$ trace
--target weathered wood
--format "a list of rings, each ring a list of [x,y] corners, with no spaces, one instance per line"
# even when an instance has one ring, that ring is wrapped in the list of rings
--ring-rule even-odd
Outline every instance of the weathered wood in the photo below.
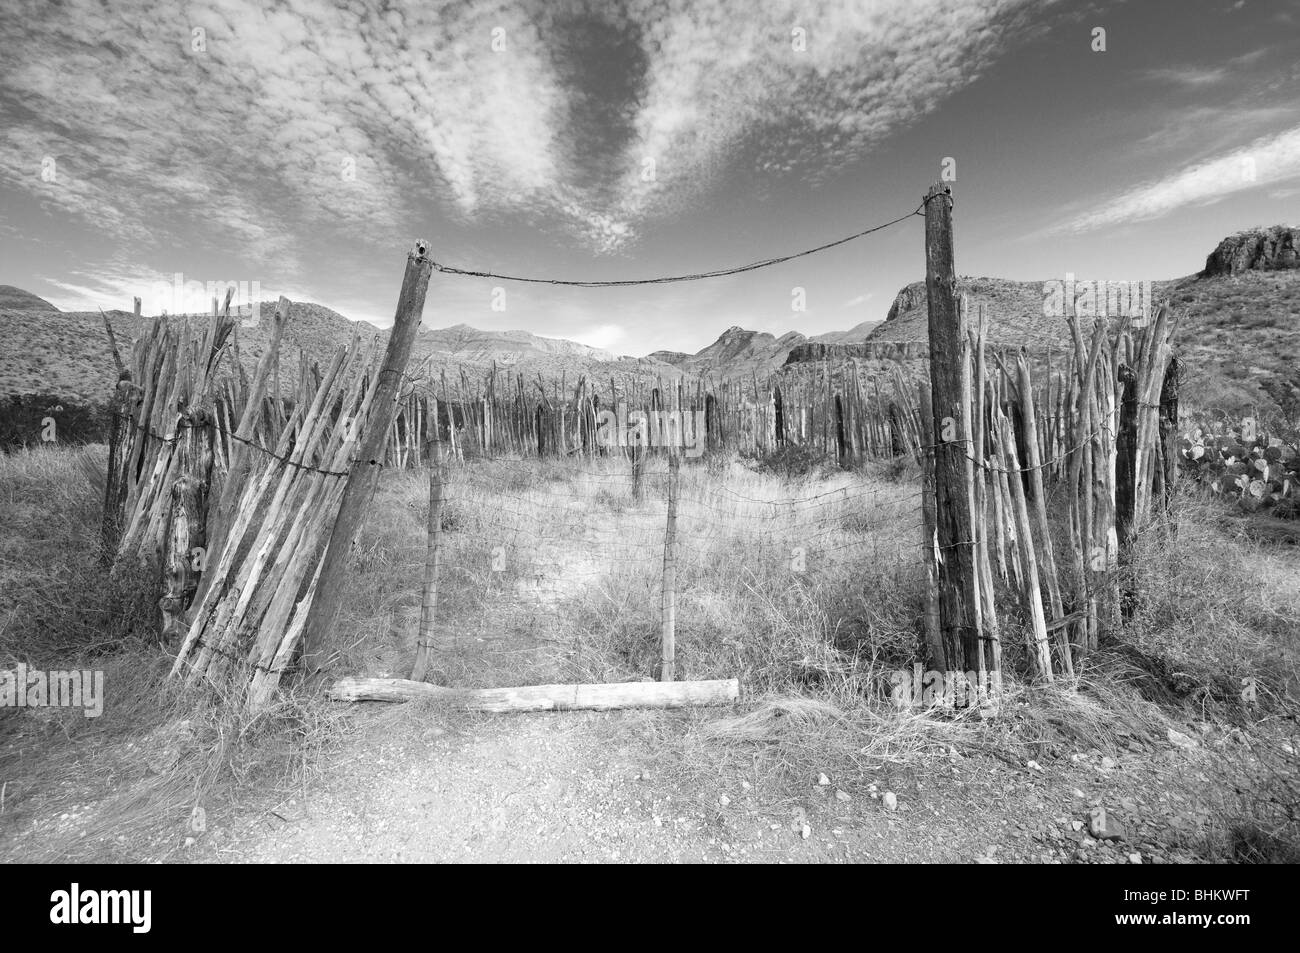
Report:
[[[185,633],[187,626],[185,613],[194,595],[201,563],[194,558],[194,535],[202,530],[202,515],[199,511],[196,488],[191,478],[183,476],[172,485],[172,497],[165,536],[162,562],[163,594],[159,601],[161,620],[160,639],[166,647],[178,643]]]
[[[1122,395],[1120,399],[1116,442],[1117,456],[1117,497],[1116,526],[1120,550],[1120,566],[1127,566],[1129,551],[1132,545],[1135,522],[1136,470],[1138,427],[1138,382],[1134,373],[1128,366],[1121,366],[1118,371],[1118,381],[1122,389]]]
[[[940,625],[947,672],[979,670],[981,633],[973,533],[973,495],[970,477],[970,431],[962,425],[969,416],[969,372],[964,372],[963,349],[967,334],[964,316],[958,306],[953,252],[952,201],[948,188],[936,182],[925,197],[925,232],[933,444],[935,457],[937,546],[939,550]]]
[[[1033,398],[1033,388],[1026,356],[1022,352],[1017,361],[1017,372],[1023,397],[1021,406],[1025,447],[1027,473],[1032,491],[1035,517],[1039,533],[1038,545],[1051,608],[1052,623],[1064,619],[1065,613],[1060,588],[1050,524],[1048,520],[1038,431]],[[1058,649],[1065,675],[1073,677],[1073,663],[1067,626],[1057,627]]]
[[[130,373],[126,368],[120,354],[112,327],[108,317],[101,308],[100,312],[103,319],[111,353],[119,380],[130,379]],[[137,298],[137,307],[135,314],[139,315]]]
[[[487,689],[453,689],[405,679],[377,678],[343,678],[334,684],[328,693],[332,699],[345,702],[368,701],[403,702],[424,698],[443,702],[469,710],[491,712],[520,712],[574,710],[608,710],[630,708],[674,708],[733,704],[739,697],[739,685],[736,679],[696,681],[602,683],[596,684],[559,684]]]
[[[924,648],[928,664],[932,667],[944,664],[944,649],[940,631],[938,580],[938,560],[935,497],[934,458],[932,447],[926,445],[921,448],[923,537],[921,553],[925,570],[925,589],[923,598]],[[919,402],[924,420],[928,423],[931,418],[931,399],[928,385],[923,382],[919,385],[920,393]]]
[[[429,508],[426,533],[426,553],[424,570],[423,593],[417,650],[411,677],[412,681],[423,682],[427,672],[429,652],[434,636],[434,626],[438,594],[441,534],[442,509],[444,490],[444,479],[441,442],[435,439],[432,446],[433,457],[429,470]]]
[[[270,376],[272,365],[278,363],[280,346],[291,311],[291,302],[282,295],[277,304],[273,318],[270,341],[258,364],[229,447],[229,466],[219,494],[208,520],[208,537],[210,548],[221,548],[236,516],[235,507],[242,490],[250,453],[255,452],[250,444],[263,407],[262,399]],[[211,584],[211,578],[206,572],[200,582],[196,598],[202,600]],[[242,374],[243,364],[236,358],[236,365]]]
[[[109,410],[109,443],[103,511],[101,523],[101,541],[100,564],[106,567],[111,566],[118,551],[128,480],[124,467],[124,459],[129,456],[134,431],[131,411],[137,389],[130,379],[130,371],[124,369],[125,376],[119,382]]]
[[[674,447],[669,456],[669,475],[667,497],[667,517],[664,548],[662,594],[662,646],[660,681],[671,682],[675,677],[676,563],[677,510],[680,474],[680,456]]]
[[[347,478],[339,511],[329,541],[320,574],[320,582],[306,621],[303,637],[303,664],[309,675],[315,674],[324,662],[323,652],[342,605],[343,580],[353,543],[366,508],[375,491],[390,425],[396,410],[396,401],[420,322],[433,264],[427,256],[427,243],[420,240],[409,254],[393,326],[380,373],[370,417],[366,419],[357,461]]]
[[[1160,397],[1159,444],[1159,465],[1156,469],[1156,508],[1163,530],[1171,537],[1176,536],[1176,522],[1173,517],[1172,503],[1177,476],[1178,446],[1179,389],[1182,364],[1176,359],[1171,359],[1166,369]]]
[[[988,504],[987,497],[991,474],[989,470],[986,442],[987,428],[985,385],[987,372],[986,355],[986,340],[987,326],[985,310],[982,304],[978,310],[978,318],[973,345],[975,375],[972,386],[975,407],[973,452],[974,506],[977,549],[976,560],[982,615],[982,631],[985,637],[984,655],[987,670],[1001,677],[1001,646],[992,570],[989,557]]]

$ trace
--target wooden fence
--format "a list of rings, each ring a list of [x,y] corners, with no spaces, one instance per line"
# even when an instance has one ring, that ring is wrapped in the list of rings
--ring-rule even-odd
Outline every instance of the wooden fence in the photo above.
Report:
[[[422,242],[408,257],[397,322],[381,359],[377,338],[339,347],[326,368],[302,366],[293,395],[267,395],[279,382],[280,343],[292,309],[286,298],[279,299],[270,342],[250,380],[236,351],[230,299],[207,320],[156,318],[149,333],[133,344],[129,366],[119,356],[111,327],[106,323],[120,378],[113,411],[102,535],[106,562],[162,554],[162,638],[178,647],[172,676],[219,685],[255,707],[267,702],[300,646],[311,648],[311,632],[329,627],[338,608],[322,595],[337,591],[346,557],[379,468],[431,270]]]
[[[1070,319],[1073,349],[1066,361],[1034,370],[1025,353],[1010,360],[987,350],[988,316],[981,310],[972,329],[964,302],[956,299],[949,196],[937,185],[927,197],[927,274],[931,347],[930,378],[919,397],[929,419],[924,473],[927,576],[933,581],[926,610],[926,645],[931,664],[948,673],[969,673],[984,687],[1001,681],[1003,644],[999,606],[1014,600],[1029,622],[1023,635],[1032,673],[1043,682],[1074,673],[1077,664],[1121,618],[1136,596],[1135,581],[1125,572],[1137,534],[1167,520],[1177,468],[1178,366],[1172,359],[1173,316],[1163,305],[1152,320],[1126,318],[1115,326],[1101,318],[1089,329]]]

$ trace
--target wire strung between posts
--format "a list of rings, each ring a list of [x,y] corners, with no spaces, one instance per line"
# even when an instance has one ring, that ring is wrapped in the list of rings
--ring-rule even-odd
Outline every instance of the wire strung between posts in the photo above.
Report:
[[[621,287],[686,282],[727,276],[757,270],[821,252],[882,230],[921,214],[930,195],[916,209],[895,219],[810,249],[787,255],[762,260],[739,266],[698,273],[642,279],[600,280],[573,280],[546,278],[525,277],[458,268],[430,260],[433,267],[441,273],[518,282],[583,287]]]
[[[179,420],[176,425],[176,430],[211,428],[230,438],[279,461],[283,464],[301,470],[334,477],[348,476],[350,471],[325,469],[312,465],[294,461],[288,456],[282,455],[236,433],[211,420],[201,425],[197,425],[187,420]],[[166,444],[175,444],[180,438],[180,433],[175,433],[169,436],[160,434],[147,425],[136,422],[133,417],[114,411],[114,416],[141,432]],[[353,466],[365,462],[359,459],[348,461]],[[382,466],[382,464],[372,463],[371,465]]]

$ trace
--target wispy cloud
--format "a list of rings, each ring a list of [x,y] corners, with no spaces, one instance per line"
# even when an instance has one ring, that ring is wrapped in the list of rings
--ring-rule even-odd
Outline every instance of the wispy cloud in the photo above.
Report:
[[[824,177],[864,155],[887,134],[927,113],[1033,28],[1030,0],[783,0],[757,8],[744,0],[633,0],[617,15],[600,3],[496,5],[427,0],[374,7],[314,0],[288,0],[271,8],[253,0],[220,0],[185,11],[170,2],[144,0],[129,19],[93,0],[14,0],[0,27],[8,67],[0,81],[0,184],[36,195],[50,211],[82,221],[117,241],[145,248],[218,241],[291,272],[297,263],[302,226],[330,226],[369,235],[394,230],[415,207],[472,223],[507,213],[569,231],[597,251],[615,252],[632,242],[645,222],[688,210],[738,162],[760,174]],[[583,131],[572,69],[557,39],[574,15],[599,21],[638,51],[639,71],[601,150],[603,171],[573,145]],[[43,182],[40,165],[47,155],[58,161],[58,178]]]
[[[1158,218],[1186,206],[1214,203],[1236,193],[1300,177],[1300,125],[1284,132],[1259,138],[1250,144],[1180,170],[1166,177],[1148,182],[1101,201],[1095,208],[1082,212],[1053,231],[1084,232],[1121,224]]]
[[[1143,78],[1155,82],[1195,88],[1201,88],[1220,84],[1231,75],[1226,67],[1187,66],[1152,69],[1144,71]]]

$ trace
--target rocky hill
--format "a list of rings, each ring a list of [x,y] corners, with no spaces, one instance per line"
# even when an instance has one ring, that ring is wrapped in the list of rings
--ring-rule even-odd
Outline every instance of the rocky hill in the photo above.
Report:
[[[788,332],[779,338],[767,332],[751,331],[734,325],[722,333],[716,341],[693,355],[662,351],[656,352],[650,357],[666,361],[684,373],[694,376],[734,377],[747,378],[754,376],[765,377],[783,366],[792,349],[806,342],[805,336],[797,332]]]
[[[883,322],[878,319],[862,322],[846,331],[830,332],[812,336],[809,341],[815,343],[831,345],[836,344],[859,344],[866,341],[872,332]]]
[[[97,403],[110,397],[115,381],[114,367],[102,318],[98,312],[60,312],[56,310],[0,309],[0,396],[46,392],[77,403]],[[451,328],[419,330],[413,350],[412,363],[430,359],[436,375],[446,371],[449,381],[457,381],[462,370],[474,378],[493,368],[531,380],[564,376],[574,384],[581,374],[606,383],[613,377],[622,386],[635,377],[672,379],[682,373],[669,363],[651,358],[623,357],[571,341],[546,338],[523,331],[490,332],[460,325]],[[297,379],[299,351],[310,361],[325,365],[338,347],[348,344],[354,334],[378,339],[382,347],[389,333],[363,321],[353,321],[327,307],[309,302],[294,302],[282,345],[281,378],[288,387]],[[251,367],[267,347],[275,302],[262,302],[256,326],[237,326],[235,334],[243,360]],[[133,339],[147,332],[153,319],[122,311],[107,312],[120,346],[124,351]]]
[[[1248,415],[1294,422],[1300,419],[1300,260],[1296,257],[1300,230],[1286,225],[1240,232],[1223,240],[1209,256],[1203,271],[1180,279],[1151,282],[1152,305],[1168,299],[1178,319],[1176,345],[1184,366],[1184,403],[1233,415]],[[1050,282],[1020,282],[1003,279],[962,277],[958,282],[959,292],[967,295],[972,315],[981,304],[988,310],[991,343],[996,345],[1061,348],[1069,341],[1069,331]],[[868,344],[913,342],[928,346],[926,293],[923,281],[907,285],[898,294],[884,322],[869,335]],[[1088,283],[1079,282],[1075,296],[1086,292]],[[1094,301],[1107,297],[1100,289]]]
[[[989,322],[989,340],[993,345],[1041,347],[1061,346],[1070,339],[1068,326],[1063,316],[1044,315],[1044,282],[1024,282],[984,277],[960,277],[958,281],[958,292],[967,296],[970,316],[973,322],[980,306],[985,307]],[[924,280],[906,285],[896,297],[884,321],[867,338],[872,343],[928,342],[927,296]]]
[[[1287,225],[1242,232],[1224,239],[1207,258],[1205,270],[1184,278],[1152,283],[1151,300],[1169,299],[1180,319],[1177,346],[1186,368],[1185,400],[1228,413],[1300,418],[1300,271],[1297,229]],[[899,291],[884,321],[809,338],[795,331],[779,336],[732,326],[697,354],[662,350],[642,358],[621,357],[596,348],[519,331],[481,331],[465,324],[418,332],[413,361],[431,360],[435,374],[458,380],[461,370],[473,378],[494,367],[529,381],[564,377],[573,385],[582,374],[605,385],[612,377],[622,387],[634,380],[670,380],[683,374],[748,379],[776,373],[816,373],[820,363],[865,358],[872,374],[894,361],[921,362],[928,348],[925,283],[915,281]],[[0,395],[43,393],[96,402],[108,396],[113,385],[112,361],[99,313],[63,313],[32,294],[0,286]],[[1064,349],[1069,340],[1064,299],[1070,293],[1086,305],[1087,282],[1066,293],[1048,282],[965,277],[958,280],[973,312],[983,305],[990,321],[989,340],[996,346]],[[323,363],[356,332],[384,339],[387,333],[317,304],[296,302],[286,334],[282,376],[293,381],[299,348],[313,361]],[[261,324],[237,329],[242,353],[250,363],[263,353],[274,303],[263,303]],[[150,320],[119,311],[109,314],[121,342],[143,333]],[[1094,300],[1106,308],[1104,289]]]
[[[1251,271],[1279,271],[1300,268],[1300,227],[1278,225],[1272,227],[1239,232],[1224,239],[1208,257],[1200,277],[1212,277],[1222,275],[1238,275]]]

